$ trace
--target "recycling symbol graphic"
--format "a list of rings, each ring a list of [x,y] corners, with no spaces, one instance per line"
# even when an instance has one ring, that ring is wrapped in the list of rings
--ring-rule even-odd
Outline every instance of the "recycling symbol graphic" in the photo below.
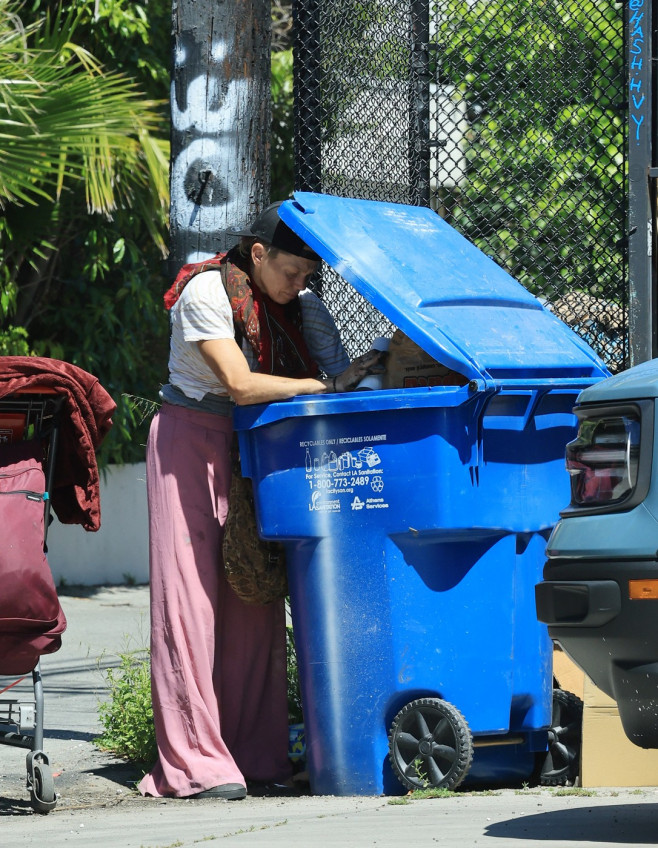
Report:
[[[371,481],[371,488],[375,493],[379,493],[383,490],[384,486],[384,482],[381,476],[374,476]]]

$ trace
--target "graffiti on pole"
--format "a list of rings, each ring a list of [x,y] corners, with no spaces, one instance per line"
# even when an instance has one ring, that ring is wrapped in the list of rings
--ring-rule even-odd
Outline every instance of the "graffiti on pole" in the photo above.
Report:
[[[643,87],[643,74],[646,50],[643,24],[644,14],[643,10],[644,0],[630,0],[629,7],[630,12],[629,25],[630,78],[629,82],[630,96],[630,118],[633,131],[632,136],[638,146],[642,141],[642,135],[646,130],[644,124],[648,104]]]
[[[270,117],[269,82],[269,30],[261,34],[234,9],[212,3],[200,4],[178,0],[174,7],[173,73],[171,87],[171,117],[172,135],[170,191],[171,274],[175,274],[182,264],[203,260],[228,247],[224,233],[226,227],[244,224],[266,201],[269,193],[269,164],[267,142]]]
[[[198,247],[193,254],[185,257],[185,261],[200,261],[217,252],[217,245],[213,243],[218,227],[217,214],[207,214],[217,210],[229,222],[236,220],[249,206],[248,186],[243,184],[229,187],[221,175],[221,165],[235,147],[235,139],[231,138],[239,125],[240,103],[244,98],[247,80],[231,80],[226,83],[224,93],[217,77],[199,73],[190,80],[180,100],[176,95],[176,82],[172,83],[171,108],[172,131],[186,142],[172,160],[171,173],[172,208],[176,209],[178,228],[193,230]],[[182,66],[199,45],[182,39],[177,48],[175,59],[177,68]],[[218,61],[225,52],[225,43],[220,41],[212,45],[213,58]],[[193,65],[199,66],[198,59]]]

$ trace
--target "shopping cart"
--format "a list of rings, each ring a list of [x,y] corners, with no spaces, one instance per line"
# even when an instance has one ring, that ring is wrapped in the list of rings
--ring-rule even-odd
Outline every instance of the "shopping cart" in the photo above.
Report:
[[[0,398],[0,523],[3,539],[0,545],[0,577],[3,587],[0,595],[0,744],[30,749],[26,759],[28,791],[32,808],[38,813],[49,813],[56,805],[54,782],[48,757],[43,750],[44,728],[44,696],[39,656],[58,650],[66,623],[46,557],[50,506],[49,493],[52,489],[58,440],[64,397],[51,387],[34,385]],[[32,675],[32,692],[17,686]],[[22,694],[11,697],[12,690]]]

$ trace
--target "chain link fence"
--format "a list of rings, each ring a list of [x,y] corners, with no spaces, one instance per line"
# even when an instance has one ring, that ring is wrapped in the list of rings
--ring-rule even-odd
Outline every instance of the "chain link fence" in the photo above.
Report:
[[[613,372],[627,365],[626,163],[626,122],[623,5],[604,0],[294,0],[293,9],[295,40],[295,188],[338,195],[430,206],[565,320],[597,350]],[[324,299],[337,320],[351,357],[365,351],[375,336],[391,334],[391,324],[327,268],[318,281]]]

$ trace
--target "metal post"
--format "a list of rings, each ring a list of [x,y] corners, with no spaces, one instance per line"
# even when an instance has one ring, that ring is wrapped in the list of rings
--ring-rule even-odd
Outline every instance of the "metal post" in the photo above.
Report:
[[[653,7],[656,0],[628,0],[626,8],[626,40],[628,79],[628,204],[629,305],[628,309],[630,364],[635,365],[655,356],[655,333],[654,329],[655,225],[652,198],[652,179],[655,175],[652,168],[653,126],[653,88],[652,69],[653,47]]]
[[[270,73],[271,8],[269,0],[172,0],[173,70],[171,93],[171,185],[169,277],[173,277],[184,263],[208,258],[233,243],[222,234],[226,227],[244,224],[268,202],[270,174],[269,161],[269,141],[271,118]]]

